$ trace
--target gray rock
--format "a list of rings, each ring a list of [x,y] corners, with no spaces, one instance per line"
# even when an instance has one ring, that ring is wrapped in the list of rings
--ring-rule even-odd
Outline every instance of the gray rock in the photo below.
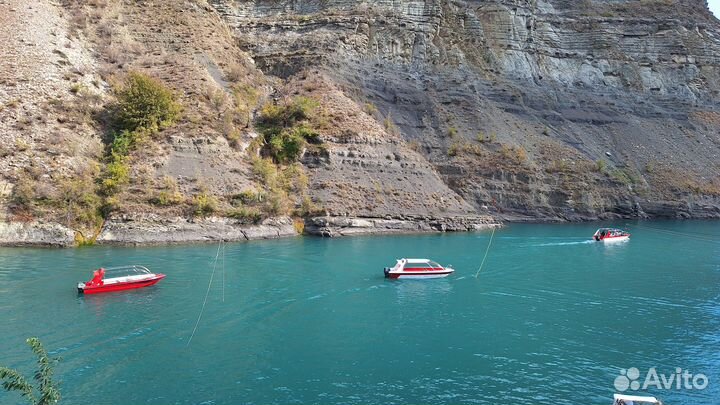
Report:
[[[501,226],[494,218],[487,216],[467,216],[463,217],[453,216],[454,217],[393,219],[379,218],[354,218],[318,217],[306,219],[305,224],[305,232],[311,235],[329,237],[365,234],[410,233],[433,232],[466,231],[475,231],[488,229]]]
[[[291,219],[285,217],[268,219],[257,225],[251,225],[241,224],[232,219],[215,217],[191,220],[180,217],[168,219],[153,215],[142,215],[123,219],[114,219],[107,221],[97,240],[99,244],[143,245],[209,242],[222,240],[229,241],[238,241],[258,239],[272,239],[297,235]]]
[[[12,223],[2,222],[0,225],[0,245],[5,246],[40,246],[69,247],[74,245],[75,237],[75,231],[61,225],[52,223],[28,222],[30,223],[18,222]]]

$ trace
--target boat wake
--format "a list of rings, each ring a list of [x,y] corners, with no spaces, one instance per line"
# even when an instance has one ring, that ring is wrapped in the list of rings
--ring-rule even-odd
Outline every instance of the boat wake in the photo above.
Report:
[[[563,242],[559,242],[547,243],[531,245],[531,246],[538,247],[557,246],[561,246],[578,245],[591,244],[595,242],[592,240],[583,240],[581,241]]]

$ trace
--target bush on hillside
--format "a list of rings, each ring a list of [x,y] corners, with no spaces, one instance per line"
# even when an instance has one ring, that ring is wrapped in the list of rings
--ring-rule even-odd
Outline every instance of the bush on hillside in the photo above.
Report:
[[[117,102],[116,122],[122,130],[134,131],[140,128],[153,132],[166,128],[173,124],[180,116],[181,107],[172,91],[157,79],[138,72],[130,72],[122,85],[116,92]]]
[[[217,198],[209,194],[205,191],[202,191],[201,193],[194,196],[192,202],[193,214],[197,216],[206,216],[211,214],[217,211],[218,207],[218,202]]]
[[[280,104],[268,104],[263,107],[257,125],[263,135],[264,145],[263,149],[275,162],[284,164],[297,161],[305,148],[307,142],[318,143],[318,135],[309,125],[314,113],[318,106],[316,101],[306,97],[296,97],[290,101]]]

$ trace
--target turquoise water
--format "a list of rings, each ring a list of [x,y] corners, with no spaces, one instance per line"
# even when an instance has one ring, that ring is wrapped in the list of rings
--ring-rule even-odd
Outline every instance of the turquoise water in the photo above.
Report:
[[[671,374],[678,367],[707,375],[711,381],[705,390],[648,390],[671,404],[714,404],[720,398],[720,245],[720,222],[649,222],[640,224],[695,235],[688,237],[631,226],[632,240],[615,246],[586,242],[599,224],[545,225],[512,225],[496,233],[490,254],[479,278],[474,278],[490,233],[447,234],[342,238],[338,239],[302,238],[226,245],[224,273],[219,264],[200,325],[189,347],[188,341],[203,302],[217,245],[138,248],[99,247],[68,250],[0,248],[0,363],[30,372],[34,361],[23,339],[38,335],[49,350],[63,358],[57,370],[66,404],[280,404],[303,403],[344,404],[391,404],[540,403],[610,404],[619,369],[657,367],[659,373]],[[129,263],[142,264],[169,276],[154,288],[85,297],[75,294],[76,282],[90,278],[92,268]],[[382,268],[402,257],[427,257],[455,267],[457,272],[447,279],[390,281],[383,278]],[[0,403],[23,403],[17,395],[0,392]]]

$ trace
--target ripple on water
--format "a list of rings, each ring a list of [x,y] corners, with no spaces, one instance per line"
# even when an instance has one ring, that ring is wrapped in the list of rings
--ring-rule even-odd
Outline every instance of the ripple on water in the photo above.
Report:
[[[52,354],[64,358],[58,369],[67,403],[114,402],[257,404],[314,403],[342,404],[359,403],[545,403],[561,397],[570,402],[608,402],[614,378],[622,367],[680,367],[711,373],[720,369],[720,260],[713,249],[700,249],[689,240],[664,241],[638,230],[624,246],[612,248],[586,243],[596,226],[583,224],[562,226],[513,225],[498,232],[482,272],[474,278],[490,237],[486,234],[433,235],[335,239],[304,238],[227,245],[224,275],[218,267],[193,344],[186,345],[206,294],[217,246],[137,248],[101,248],[68,250],[0,249],[0,333],[5,348],[0,363],[30,369],[33,365],[23,339],[38,335]],[[112,262],[139,262],[169,275],[159,286],[131,292],[83,297],[75,294],[75,283],[88,277],[92,268]],[[385,280],[380,269],[398,257],[425,256],[454,265],[456,274],[443,280]],[[667,403],[705,402],[720,395],[710,388],[702,393],[681,392],[670,394]]]

